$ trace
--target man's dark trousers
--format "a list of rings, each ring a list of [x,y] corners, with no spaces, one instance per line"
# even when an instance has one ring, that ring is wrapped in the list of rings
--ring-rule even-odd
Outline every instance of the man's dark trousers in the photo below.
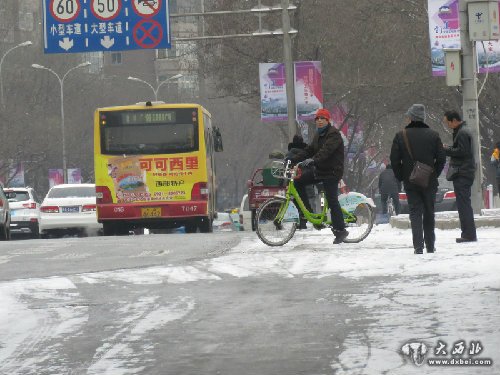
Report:
[[[317,179],[312,168],[304,168],[301,177],[294,181],[295,186],[298,193],[306,208],[311,212],[311,206],[308,197],[307,198],[306,186],[322,182],[325,190],[325,197],[328,203],[332,218],[332,229],[337,230],[344,230],[345,226],[343,216],[340,205],[338,201],[338,186],[339,180],[333,177],[326,179]]]
[[[471,203],[471,188],[473,183],[473,179],[467,177],[459,176],[453,180],[454,190],[456,197],[457,210],[458,210],[461,228],[461,237],[468,239],[476,239],[477,237],[473,211]]]
[[[418,189],[413,190],[408,189],[406,192],[408,201],[410,221],[411,223],[413,243],[414,249],[423,249],[425,241],[425,247],[429,250],[434,249],[435,239],[435,219],[434,215],[435,209],[435,199],[437,191],[437,186],[436,188]]]

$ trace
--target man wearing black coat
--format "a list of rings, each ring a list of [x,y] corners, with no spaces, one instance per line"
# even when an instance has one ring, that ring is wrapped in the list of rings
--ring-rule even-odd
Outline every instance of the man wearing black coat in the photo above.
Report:
[[[424,243],[428,253],[435,253],[435,224],[434,211],[435,201],[438,185],[438,177],[442,172],[446,159],[441,140],[438,133],[425,124],[425,107],[421,104],[413,104],[407,112],[406,117],[409,123],[405,128],[412,154],[413,161],[406,146],[402,131],[397,133],[393,141],[390,158],[394,173],[398,180],[403,182],[408,201],[410,219],[412,231],[414,254],[423,254]],[[434,171],[431,176],[428,187],[423,188],[408,181],[415,161],[419,161],[433,167]]]
[[[396,215],[400,214],[400,206],[399,193],[401,190],[401,183],[395,176],[391,164],[388,164],[384,170],[379,176],[379,181],[378,185],[381,199],[382,211],[383,214],[387,214],[388,209],[387,204],[388,199],[392,198]]]
[[[449,168],[459,171],[454,176],[450,176],[450,179],[453,183],[459,217],[461,228],[461,237],[455,239],[457,243],[477,241],[476,229],[471,201],[471,190],[475,176],[475,162],[472,147],[472,137],[466,123],[456,111],[445,111],[443,122],[451,129],[453,129],[453,144],[450,146],[444,146],[445,154],[450,157],[450,163]]]
[[[311,212],[311,206],[307,197],[306,186],[320,182],[322,182],[325,190],[325,197],[328,203],[330,210],[332,221],[332,231],[335,236],[333,243],[338,244],[342,243],[348,236],[338,198],[338,184],[343,175],[344,165],[344,145],[342,137],[338,129],[331,125],[331,116],[329,111],[325,109],[319,109],[316,114],[315,120],[317,129],[310,145],[307,146],[306,150],[308,158],[300,164],[305,167],[314,165],[314,169],[304,167],[302,176],[295,181],[295,186],[306,208]]]

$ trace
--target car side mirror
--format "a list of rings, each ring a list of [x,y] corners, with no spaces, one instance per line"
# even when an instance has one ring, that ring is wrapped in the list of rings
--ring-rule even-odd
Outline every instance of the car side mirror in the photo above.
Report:
[[[222,137],[219,128],[214,128],[213,130],[214,146],[214,150],[217,152],[222,152],[223,150],[223,146]]]

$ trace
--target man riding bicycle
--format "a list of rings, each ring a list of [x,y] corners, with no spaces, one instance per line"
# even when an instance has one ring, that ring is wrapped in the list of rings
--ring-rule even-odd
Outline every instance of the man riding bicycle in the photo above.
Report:
[[[333,244],[340,244],[349,234],[345,227],[342,211],[338,199],[338,184],[342,177],[344,168],[344,145],[342,137],[339,131],[331,123],[331,116],[329,111],[325,109],[319,109],[316,114],[315,120],[317,129],[312,141],[306,148],[307,159],[299,163],[302,167],[302,174],[299,178],[295,180],[295,186],[307,210],[312,211],[311,206],[306,191],[306,186],[322,182],[325,190],[325,195],[331,215],[332,221],[332,231],[335,236]],[[302,216],[300,219],[300,228],[305,229],[305,220]]]

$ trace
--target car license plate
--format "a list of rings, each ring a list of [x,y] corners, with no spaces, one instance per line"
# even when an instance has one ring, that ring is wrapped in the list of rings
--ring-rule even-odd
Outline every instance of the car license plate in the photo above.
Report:
[[[66,207],[62,207],[61,211],[63,212],[61,213],[78,213],[79,211],[79,206],[64,206]]]
[[[159,207],[154,207],[150,208],[141,208],[141,216],[144,218],[148,218],[161,217],[161,208]]]

